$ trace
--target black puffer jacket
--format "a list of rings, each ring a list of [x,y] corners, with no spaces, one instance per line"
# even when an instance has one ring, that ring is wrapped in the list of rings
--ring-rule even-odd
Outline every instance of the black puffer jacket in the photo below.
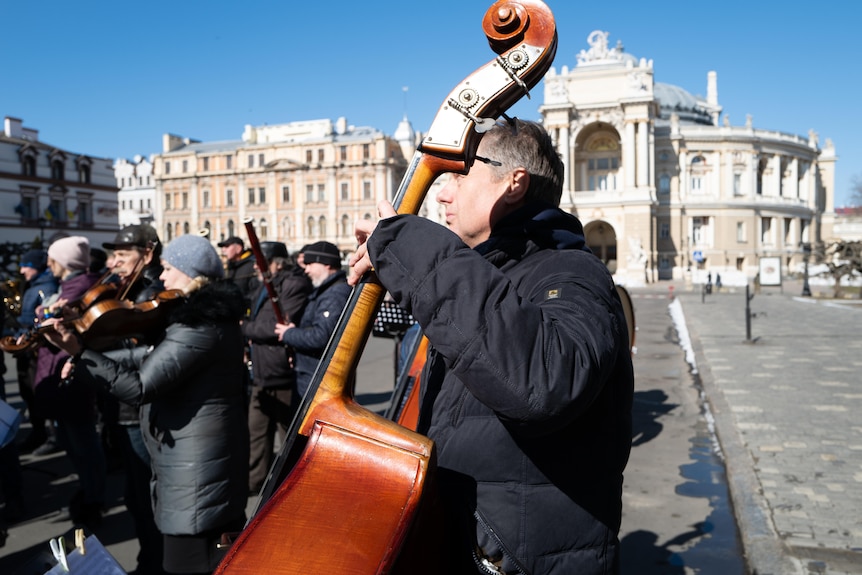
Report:
[[[91,383],[105,387],[121,401],[142,404],[141,427],[153,467],[153,498],[155,521],[161,533],[172,535],[194,535],[243,519],[247,497],[249,444],[244,391],[245,370],[239,321],[243,312],[240,291],[232,282],[215,282],[193,293],[173,314],[163,339],[152,349],[115,350],[105,354],[89,351],[83,353],[76,368],[76,377],[87,377]]]
[[[531,204],[507,216],[494,228],[491,238],[472,251],[447,229],[418,217],[400,216],[382,220],[369,241],[369,252],[380,281],[419,322],[432,345],[425,371],[419,429],[435,441],[438,450],[439,480],[447,524],[447,550],[454,573],[478,573],[472,554],[477,551],[507,573],[550,574],[604,574],[617,572],[623,472],[630,452],[633,375],[624,316],[613,281],[605,265],[585,248],[581,223],[574,217],[550,206]]]
[[[265,285],[261,284],[253,298],[250,318],[242,323],[242,333],[250,342],[252,364],[253,384],[262,387],[283,387],[293,385],[296,380],[296,370],[289,365],[289,355],[292,351],[279,342],[275,331],[276,319],[274,309],[269,299]],[[272,285],[279,299],[279,305],[287,321],[299,324],[309,296],[313,288],[311,282],[300,268],[280,270],[272,279]]]

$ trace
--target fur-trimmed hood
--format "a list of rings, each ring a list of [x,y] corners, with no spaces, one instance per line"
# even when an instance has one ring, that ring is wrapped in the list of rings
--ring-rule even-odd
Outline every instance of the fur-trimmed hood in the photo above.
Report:
[[[170,317],[170,323],[181,323],[192,327],[231,322],[239,322],[245,314],[246,303],[240,290],[231,280],[219,280],[207,284],[187,296],[186,301],[175,310]]]

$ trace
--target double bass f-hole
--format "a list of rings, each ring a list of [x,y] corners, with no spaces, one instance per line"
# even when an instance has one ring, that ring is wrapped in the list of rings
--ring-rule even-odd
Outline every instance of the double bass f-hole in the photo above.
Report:
[[[432,441],[358,405],[353,396],[354,374],[384,295],[383,287],[365,277],[353,290],[261,492],[253,515],[214,573],[224,575],[335,573],[364,575],[389,573],[418,575],[445,573],[446,568],[434,562],[441,554],[436,539],[434,504],[435,447]],[[499,0],[486,11],[482,26],[492,50],[505,61],[523,65],[502,66],[495,57],[458,84],[445,99],[411,161],[393,202],[400,214],[416,214],[435,178],[446,172],[465,173],[473,161],[480,137],[478,132],[501,115],[542,79],[554,59],[557,41],[554,17],[548,7],[539,0]],[[473,105],[452,106],[468,93]]]

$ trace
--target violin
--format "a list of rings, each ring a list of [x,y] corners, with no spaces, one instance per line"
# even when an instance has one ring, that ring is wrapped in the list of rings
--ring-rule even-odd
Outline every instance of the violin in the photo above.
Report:
[[[245,528],[234,541],[225,541],[227,552],[214,575],[337,573],[358,574],[444,573],[446,569],[434,561],[440,554],[435,535],[440,533],[434,497],[436,461],[434,442],[358,405],[354,398],[355,371],[384,295],[383,287],[367,276],[354,288],[258,498],[258,504]],[[498,0],[484,14],[483,29],[496,57],[458,84],[445,100],[413,158],[393,202],[400,214],[415,214],[436,177],[447,172],[466,173],[475,156],[481,132],[488,130],[505,111],[540,81],[554,59],[557,43],[556,26],[550,9],[539,0]]]

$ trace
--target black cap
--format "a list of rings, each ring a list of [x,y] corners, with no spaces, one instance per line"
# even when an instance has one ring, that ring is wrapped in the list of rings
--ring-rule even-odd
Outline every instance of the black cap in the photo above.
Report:
[[[111,250],[124,247],[130,247],[151,248],[156,249],[160,242],[154,227],[144,224],[139,225],[130,225],[123,228],[119,231],[112,242],[108,242],[101,244],[105,248]]]
[[[322,241],[305,246],[302,250],[304,264],[319,262],[334,268],[341,268],[341,255],[339,249],[333,243]]]
[[[244,243],[242,239],[236,236],[231,236],[226,239],[218,243],[218,247],[224,247],[235,244],[244,247]]]
[[[261,252],[269,263],[274,257],[285,258],[290,258],[285,244],[281,242],[266,241],[260,243]]]
[[[24,253],[20,258],[19,267],[29,267],[41,271],[47,268],[47,255],[45,251],[40,249],[31,249]]]

